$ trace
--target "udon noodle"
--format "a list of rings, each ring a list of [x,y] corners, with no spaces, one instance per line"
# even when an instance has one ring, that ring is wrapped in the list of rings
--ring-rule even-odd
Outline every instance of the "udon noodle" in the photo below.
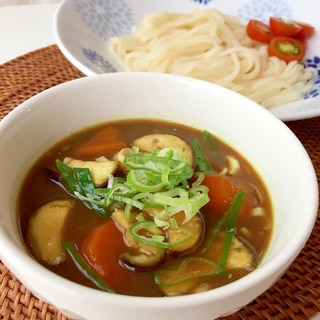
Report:
[[[287,63],[275,57],[268,57],[266,46],[250,39],[246,34],[245,26],[240,23],[238,17],[224,14],[214,9],[206,10],[198,10],[188,13],[158,13],[146,15],[143,19],[139,27],[135,27],[132,33],[127,36],[111,38],[109,43],[110,49],[128,71],[134,71],[172,73],[205,80],[226,87],[246,96],[267,108],[285,104],[303,97],[313,86],[314,69],[306,68],[298,62]]]

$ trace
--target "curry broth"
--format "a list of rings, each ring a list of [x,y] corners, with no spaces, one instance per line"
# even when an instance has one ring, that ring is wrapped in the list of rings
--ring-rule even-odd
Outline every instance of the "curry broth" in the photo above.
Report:
[[[27,176],[22,186],[18,203],[18,220],[22,237],[27,248],[33,255],[33,249],[28,242],[27,234],[28,224],[31,216],[42,205],[56,199],[72,198],[61,187],[49,180],[55,172],[55,160],[70,156],[77,157],[77,151],[79,147],[107,126],[114,126],[121,134],[129,147],[133,140],[144,135],[155,133],[169,133],[180,137],[191,144],[195,138],[200,139],[201,131],[179,124],[167,121],[147,120],[124,120],[112,122],[89,128],[71,135],[48,150],[35,164]],[[240,237],[253,251],[258,264],[268,247],[272,235],[273,219],[272,205],[267,189],[257,173],[249,163],[232,148],[215,138],[216,148],[206,142],[202,146],[214,169],[218,172],[224,168],[226,163],[226,156],[230,155],[238,159],[241,165],[241,170],[235,178],[240,181],[247,181],[261,195],[260,200],[266,215],[255,215],[247,219],[238,219],[237,228]],[[63,232],[63,241],[73,241],[79,249],[92,230],[106,221],[79,201],[75,205],[68,217]],[[126,281],[119,281],[115,289],[117,293],[140,296],[164,296],[155,283],[154,278],[155,268],[148,269],[134,268],[123,268],[123,273],[120,277]],[[68,255],[65,261],[61,266],[52,266],[42,263],[45,267],[62,276],[76,282],[95,288],[94,284],[79,271]],[[236,269],[225,275],[201,278],[199,281],[203,282],[211,288],[218,287],[242,277],[249,271]],[[201,245],[207,240],[209,231],[217,224],[219,218],[212,214],[204,207],[201,212],[205,227],[205,231],[201,241],[191,254],[201,256]],[[178,268],[180,259],[187,255],[166,255],[160,267],[168,269]],[[111,160],[113,153],[100,154]],[[94,160],[89,157],[83,156],[82,160]],[[119,244],[119,251],[126,246]],[[219,259],[219,248],[215,257]],[[108,239],[106,239],[106,249],[108,245]]]

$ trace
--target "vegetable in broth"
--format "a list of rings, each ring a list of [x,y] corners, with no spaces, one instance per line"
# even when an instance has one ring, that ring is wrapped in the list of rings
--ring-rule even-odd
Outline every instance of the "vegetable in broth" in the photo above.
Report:
[[[22,237],[31,254],[44,266],[62,276],[87,286],[114,293],[142,296],[172,296],[196,293],[212,289],[236,280],[251,272],[258,266],[268,247],[272,233],[273,212],[269,194],[259,176],[248,162],[233,149],[209,133],[168,121],[146,120],[121,120],[86,129],[68,137],[47,151],[36,163],[24,181],[18,202],[19,220]],[[54,215],[62,216],[56,229],[51,225],[52,211],[39,208],[52,208],[59,212]],[[49,247],[54,242],[59,251]],[[63,207],[63,203],[68,204],[68,209]]]

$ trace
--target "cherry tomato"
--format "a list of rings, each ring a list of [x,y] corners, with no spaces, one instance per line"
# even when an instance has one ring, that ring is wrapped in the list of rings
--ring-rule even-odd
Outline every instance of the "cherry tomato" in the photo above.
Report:
[[[306,45],[301,41],[300,40],[289,37],[275,37],[269,42],[268,49],[268,55],[271,56],[275,56],[283,60],[287,63],[291,61],[296,61],[300,62],[303,58],[305,54],[306,49]]]
[[[301,29],[300,25],[293,21],[287,21],[281,18],[274,17],[270,17],[269,20],[270,29],[273,34],[277,36],[284,36],[289,37],[293,36],[298,33]]]
[[[315,30],[313,26],[309,24],[297,21],[294,22],[299,25],[301,27],[300,31],[296,34],[295,33],[294,38],[302,40],[310,38],[314,33]]]
[[[246,29],[247,35],[252,39],[261,42],[267,43],[272,39],[273,35],[268,25],[260,21],[255,19],[251,19],[248,23]]]

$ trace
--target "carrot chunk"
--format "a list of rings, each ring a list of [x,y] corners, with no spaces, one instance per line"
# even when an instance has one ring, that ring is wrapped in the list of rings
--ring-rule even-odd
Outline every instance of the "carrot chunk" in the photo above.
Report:
[[[81,252],[91,267],[98,273],[101,278],[117,292],[121,291],[121,288],[125,287],[126,283],[129,281],[130,271],[121,266],[119,261],[121,253],[123,252],[125,245],[123,241],[122,233],[117,228],[112,220],[110,220],[92,230],[88,237],[84,242],[81,248]]]
[[[202,183],[209,188],[209,194],[210,201],[205,207],[209,209],[212,214],[218,217],[224,214],[236,194],[242,191],[247,191],[245,186],[236,183],[226,176],[220,175],[209,174],[205,174],[205,178]],[[244,219],[250,215],[250,211],[251,205],[250,196],[247,192],[242,204],[239,214],[238,219]]]
[[[118,129],[114,126],[109,125],[103,128],[95,135],[90,139],[79,146],[75,152],[75,156],[80,157],[85,157],[94,158],[105,155],[115,153],[123,148],[127,147],[127,145]]]

